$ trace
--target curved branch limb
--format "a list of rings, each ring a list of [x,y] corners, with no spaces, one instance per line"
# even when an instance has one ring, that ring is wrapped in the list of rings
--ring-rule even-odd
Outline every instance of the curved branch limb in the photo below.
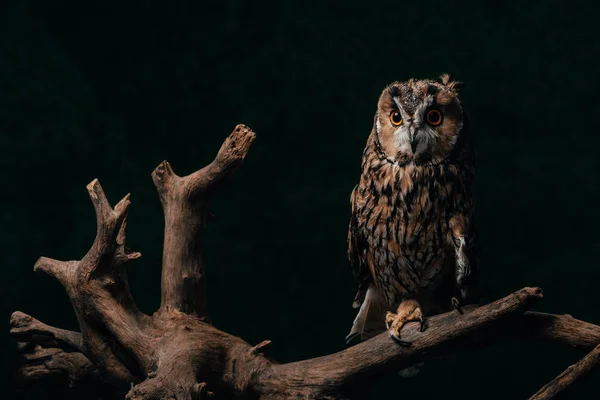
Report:
[[[20,366],[13,376],[16,391],[39,393],[44,393],[44,398],[76,398],[82,400],[116,399],[124,397],[124,391],[120,392],[102,379],[98,370],[91,361],[79,352],[66,350],[62,348],[48,347],[42,347],[52,343],[45,343],[41,346],[31,343],[19,343],[18,361]]]
[[[125,247],[127,215],[130,204],[129,193],[112,209],[97,178],[86,187],[96,211],[97,223],[97,234],[93,245],[79,264],[76,282],[77,286],[72,289],[71,299],[80,323],[86,346],[86,354],[96,363],[101,362],[101,371],[115,377],[120,383],[129,382],[138,382],[143,375],[144,366],[152,356],[148,351],[147,345],[152,335],[144,329],[150,324],[150,318],[139,311],[133,300],[129,288],[124,264],[140,257],[140,253],[130,251]]]
[[[17,341],[30,343],[41,344],[54,343],[59,347],[66,346],[79,351],[83,351],[83,341],[82,336],[79,332],[75,332],[57,328],[47,325],[28,315],[19,311],[17,311],[12,314],[10,321],[10,335],[14,337]]]
[[[140,370],[150,357],[146,347],[152,335],[144,330],[150,323],[150,318],[138,310],[130,294],[125,271],[122,267],[126,263],[140,257],[140,253],[131,252],[125,247],[127,213],[130,203],[128,194],[112,209],[99,182],[96,179],[86,186],[96,212],[97,228],[94,243],[81,261],[62,262],[43,257],[39,259],[34,268],[55,276],[65,287],[77,316],[82,336],[81,352],[96,365],[105,378],[117,386],[132,382],[139,382],[143,374]]]
[[[521,318],[521,323],[514,326],[514,334],[525,338],[540,339],[559,342],[574,347],[584,349],[591,349],[600,343],[600,326],[576,319],[569,315],[563,315],[551,314],[539,312],[527,311]]]
[[[57,279],[67,290],[71,286],[71,282],[75,279],[76,262],[72,261],[66,262],[53,259],[46,257],[40,257],[36,262],[34,266],[34,271],[40,271]]]
[[[165,226],[162,269],[161,304],[160,312],[180,311],[208,321],[209,317],[205,297],[205,284],[201,244],[203,231],[206,222],[212,218],[208,210],[208,201],[217,188],[230,179],[233,174],[243,162],[255,137],[254,131],[243,125],[238,125],[224,142],[214,160],[207,166],[187,176],[181,177],[177,176],[168,162],[164,161],[153,171],[152,177],[160,197],[164,212]]]
[[[386,332],[335,354],[303,361],[272,366],[271,371],[260,376],[259,385],[264,389],[263,394],[272,393],[264,398],[277,399],[286,397],[277,395],[284,387],[288,388],[287,395],[307,396],[307,398],[340,398],[333,394],[346,393],[353,386],[373,379],[391,370],[403,368],[421,361],[442,355],[455,350],[458,344],[465,338],[469,338],[524,312],[536,300],[541,298],[542,294],[540,288],[524,288],[504,298],[478,308],[468,313],[462,314],[454,311],[429,318],[429,328],[424,332],[420,332],[419,323],[409,323],[402,330],[402,337],[413,343],[410,347],[398,346]]]
[[[47,348],[31,343],[20,345],[20,352],[21,364],[16,377],[20,384],[25,384],[34,382],[54,380],[64,381],[72,386],[85,379],[101,380],[97,369],[84,355],[79,352],[72,352],[66,351],[60,348],[51,347]]]
[[[91,248],[81,262],[81,272],[78,274],[80,279],[84,278],[91,279],[99,275],[109,275],[113,274],[116,267],[121,264],[126,260],[116,260],[115,254],[119,252],[124,252],[120,248],[124,247],[125,237],[125,231],[123,225],[127,217],[128,209],[131,203],[129,193],[112,209],[98,180],[94,179],[87,187],[91,200],[96,212],[97,226],[97,232],[95,240]]]
[[[199,196],[209,195],[218,187],[223,183],[230,179],[232,175],[243,162],[255,138],[254,132],[249,128],[242,124],[238,124],[235,128],[233,132],[226,138],[215,158],[209,165],[187,177],[186,176],[189,196],[192,201]]]
[[[589,353],[585,357],[575,364],[570,366],[561,374],[549,383],[540,389],[537,393],[532,396],[529,400],[546,400],[551,399],[564,391],[582,377],[589,372],[600,363],[600,345],[598,345]]]
[[[57,278],[65,288],[78,318],[79,325],[82,332],[80,341],[73,336],[71,338],[74,344],[80,342],[82,353],[94,363],[102,372],[103,377],[118,388],[125,382],[138,382],[139,378],[126,367],[122,363],[116,353],[115,349],[108,345],[114,340],[106,335],[105,328],[100,331],[96,328],[100,325],[96,319],[107,319],[97,316],[96,307],[100,306],[104,311],[115,310],[117,315],[121,310],[115,300],[108,297],[108,302],[114,305],[94,304],[86,288],[77,284],[78,277],[77,272],[81,262],[77,261],[64,262],[42,257],[35,263],[34,270],[44,272]],[[46,369],[36,365],[32,368],[25,366],[24,377],[28,379],[31,371],[32,377],[45,374]],[[61,356],[59,363],[68,363],[71,358],[76,357],[76,361],[81,358],[77,356]],[[61,368],[52,367],[49,372],[54,373]],[[32,338],[32,342],[39,342],[44,338]],[[59,338],[67,341],[67,334]]]

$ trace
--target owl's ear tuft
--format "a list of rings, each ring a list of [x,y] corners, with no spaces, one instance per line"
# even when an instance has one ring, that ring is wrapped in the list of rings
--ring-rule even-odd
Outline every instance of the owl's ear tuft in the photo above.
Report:
[[[447,88],[456,94],[458,94],[458,92],[463,86],[462,82],[457,81],[452,78],[449,74],[445,73],[440,76],[441,83]]]
[[[443,85],[448,85],[448,84],[452,79],[450,75],[446,73],[445,73],[440,76],[440,80]]]

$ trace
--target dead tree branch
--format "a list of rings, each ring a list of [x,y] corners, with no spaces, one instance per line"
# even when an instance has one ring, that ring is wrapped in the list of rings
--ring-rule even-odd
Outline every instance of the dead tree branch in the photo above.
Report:
[[[69,352],[62,349],[53,347],[45,348],[39,345],[31,345],[21,344],[21,349],[22,367],[19,371],[18,380],[23,383],[54,380],[64,380],[71,386],[75,385],[79,381],[87,377],[92,376],[95,381],[99,378],[98,371],[92,363],[80,352]]]
[[[26,314],[16,311],[11,317],[10,324],[10,333],[19,343],[19,362],[21,366],[14,377],[16,387],[25,390],[31,385],[61,388],[68,391],[78,398],[88,398],[85,394],[100,390],[106,393],[107,385],[102,382],[98,369],[83,353],[83,339],[81,333],[55,328],[47,325]]]
[[[455,352],[476,342],[485,344],[509,336],[554,340],[577,347],[590,349],[600,343],[600,327],[565,316],[527,312],[533,303],[542,297],[540,288],[524,288],[496,301],[461,314],[453,312],[430,317],[428,331],[420,332],[417,324],[407,324],[401,335],[413,343],[410,347],[399,347],[386,333],[332,355],[280,365],[266,357],[262,351],[269,341],[253,346],[210,325],[205,297],[205,283],[201,248],[204,224],[210,218],[209,203],[218,188],[228,181],[246,157],[255,135],[249,128],[239,124],[224,143],[213,162],[203,169],[183,177],[177,176],[166,160],[158,166],[152,176],[163,206],[165,218],[165,231],[162,270],[161,307],[151,317],[142,313],[136,307],[129,290],[125,266],[142,255],[125,248],[125,228],[130,201],[128,195],[112,208],[98,181],[92,181],[87,188],[96,212],[97,228],[95,242],[81,261],[59,261],[42,257],[34,268],[56,277],[65,288],[75,310],[81,333],[71,332],[48,326],[23,313],[15,312],[11,320],[11,334],[36,357],[48,356],[51,363],[60,363],[63,356],[74,360],[71,367],[62,367],[64,375],[75,378],[78,371],[103,381],[115,388],[115,396],[132,400],[224,398],[257,399],[355,399],[364,397],[364,392],[356,389],[367,386],[377,378],[389,372],[421,361]],[[26,376],[52,377],[56,369],[47,364],[36,372],[34,366],[25,362],[22,368]]]
[[[600,363],[600,344],[581,360],[575,364],[570,366],[556,378],[539,390],[530,400],[546,400],[551,399],[565,390],[571,385],[590,371]]]
[[[78,351],[83,351],[83,339],[80,333],[52,327],[47,325],[24,313],[17,311],[12,314],[10,321],[10,333],[17,341],[22,342],[40,344],[46,344],[51,343],[59,347],[66,346]]]
[[[514,330],[514,334],[525,338],[536,339],[557,342],[573,347],[588,350],[600,344],[600,327],[596,325],[583,321],[574,318],[570,315],[559,315],[529,311],[522,316],[523,325]]]
[[[165,217],[161,302],[161,311],[178,310],[205,320],[209,320],[205,297],[205,284],[201,246],[203,229],[209,216],[208,202],[215,189],[228,180],[243,161],[255,137],[254,133],[248,128],[239,124],[230,136],[225,140],[214,161],[204,168],[184,177],[177,176],[167,161],[163,161],[151,174],[160,197]]]

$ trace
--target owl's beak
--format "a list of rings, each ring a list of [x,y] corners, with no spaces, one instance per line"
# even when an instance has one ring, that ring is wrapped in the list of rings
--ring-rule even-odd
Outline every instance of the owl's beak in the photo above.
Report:
[[[416,153],[417,145],[418,144],[417,142],[415,132],[416,134],[414,127],[411,127],[410,131],[409,132],[410,144],[413,155]]]
[[[409,123],[408,128],[409,139],[410,145],[412,152],[413,156],[415,154],[417,147],[416,133],[417,127],[415,126],[411,123]]]
[[[410,141],[410,144],[413,155],[416,153],[417,144],[418,144],[416,140],[413,135]]]

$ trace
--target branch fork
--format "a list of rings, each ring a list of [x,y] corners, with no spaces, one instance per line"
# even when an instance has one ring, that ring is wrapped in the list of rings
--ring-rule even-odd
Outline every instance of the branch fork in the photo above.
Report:
[[[202,243],[204,226],[215,217],[209,212],[210,201],[218,190],[229,181],[243,162],[255,137],[254,132],[244,125],[238,125],[224,142],[213,161],[205,167],[187,176],[177,176],[168,161],[163,161],[151,174],[163,207],[165,219],[160,308],[151,317],[138,310],[129,290],[125,265],[142,256],[126,247],[127,213],[131,202],[128,194],[112,208],[98,180],[92,181],[87,187],[96,215],[97,228],[95,240],[86,255],[79,261],[62,261],[41,257],[33,268],[57,278],[67,291],[79,322],[80,332],[73,332],[49,326],[22,312],[12,313],[10,334],[20,343],[22,358],[21,376],[25,382],[64,377],[74,389],[79,382],[95,380],[113,388],[114,397],[132,400],[231,398],[268,400],[294,398],[319,399],[360,399],[366,395],[360,388],[368,387],[372,381],[388,372],[473,345],[472,337],[495,340],[510,336],[552,340],[594,351],[531,399],[550,399],[597,364],[599,359],[600,327],[570,317],[529,312],[531,305],[543,297],[539,288],[524,288],[496,301],[461,314],[454,312],[429,317],[429,330],[421,333],[417,324],[408,323],[402,330],[402,336],[413,342],[410,347],[400,347],[385,333],[335,354],[297,362],[278,364],[263,354],[269,339],[253,346],[212,326],[206,303]]]

